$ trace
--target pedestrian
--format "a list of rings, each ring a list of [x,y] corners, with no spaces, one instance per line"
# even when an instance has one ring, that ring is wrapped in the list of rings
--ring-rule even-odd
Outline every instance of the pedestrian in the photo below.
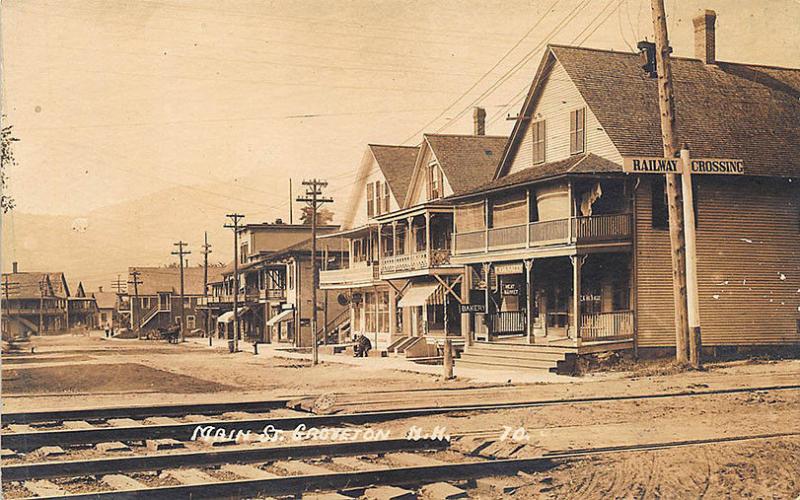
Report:
[[[110,329],[108,325],[106,323],[105,330],[105,336],[106,338],[110,338]]]

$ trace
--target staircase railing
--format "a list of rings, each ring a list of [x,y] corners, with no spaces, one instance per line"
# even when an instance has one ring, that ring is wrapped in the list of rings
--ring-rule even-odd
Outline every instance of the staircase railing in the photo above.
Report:
[[[317,337],[317,341],[327,339],[330,335],[333,329],[338,328],[342,324],[349,321],[350,317],[349,316],[350,312],[349,307],[341,311],[330,320],[321,328],[318,329],[316,337]]]
[[[158,303],[147,311],[144,314],[140,313],[139,327],[142,328],[148,323],[162,310]]]

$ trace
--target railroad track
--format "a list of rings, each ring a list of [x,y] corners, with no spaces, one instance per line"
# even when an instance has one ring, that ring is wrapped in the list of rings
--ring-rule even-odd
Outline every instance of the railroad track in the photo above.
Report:
[[[342,494],[344,498],[390,489],[394,495],[408,494],[407,498],[415,498],[417,491],[432,488],[452,494],[467,494],[480,485],[476,481],[482,478],[505,477],[511,480],[480,484],[481,488],[496,487],[498,495],[525,484],[518,474],[545,470],[561,463],[602,455],[663,450],[674,448],[774,439],[800,436],[800,432],[791,432],[692,440],[674,441],[554,452],[531,458],[490,460],[452,453],[445,458],[423,451],[429,449],[442,451],[448,447],[448,441],[406,441],[406,447],[415,447],[414,453],[399,451],[397,440],[370,442],[368,450],[356,447],[333,454],[330,448],[306,445],[304,454],[296,456],[293,450],[269,457],[238,457],[235,464],[226,461],[222,467],[203,466],[186,469],[164,469],[163,464],[144,464],[137,474],[125,475],[95,471],[84,477],[74,477],[75,471],[69,472],[70,480],[55,483],[44,479],[26,481],[20,485],[12,483],[11,494],[23,491],[39,493],[35,498],[105,499],[160,498],[243,498],[257,496],[290,496],[298,498],[325,492]],[[70,493],[67,485],[80,483],[81,493]],[[7,480],[5,467],[2,479]]]
[[[478,412],[541,407],[557,405],[691,397],[770,391],[798,390],[800,385],[760,386],[759,387],[668,392],[652,394],[559,399],[508,403],[488,403],[427,407],[322,415],[286,408],[288,400],[262,401],[258,402],[174,405],[121,408],[106,408],[65,412],[42,412],[4,415],[3,447],[21,453],[48,446],[71,446],[92,445],[113,441],[130,441],[143,442],[161,439],[188,440],[199,426],[212,428],[227,435],[241,431],[260,432],[268,424],[279,430],[291,430],[302,424],[317,428],[378,423],[407,418],[464,412]],[[130,417],[115,418],[126,414],[145,419],[137,421]],[[223,415],[212,416],[224,411]],[[28,422],[22,424],[10,422]]]

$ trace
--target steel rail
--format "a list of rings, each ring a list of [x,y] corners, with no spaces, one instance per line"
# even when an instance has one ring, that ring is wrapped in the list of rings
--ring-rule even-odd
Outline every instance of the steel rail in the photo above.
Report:
[[[655,443],[560,452],[532,458],[490,460],[436,465],[404,467],[347,472],[336,472],[251,480],[250,479],[188,485],[158,487],[77,494],[44,498],[91,499],[147,499],[151,498],[168,499],[237,497],[241,498],[256,494],[267,495],[285,495],[318,490],[323,491],[364,488],[379,484],[402,485],[412,485],[436,482],[515,474],[520,471],[530,472],[550,468],[556,461],[565,462],[579,458],[619,453],[658,451],[665,449],[797,436],[800,432],[792,432]]]
[[[78,420],[90,420],[116,418],[143,418],[155,416],[181,416],[191,414],[203,415],[224,413],[231,411],[240,411],[263,412],[278,408],[285,408],[291,399],[278,399],[274,400],[213,403],[158,405],[148,405],[124,407],[104,407],[85,409],[3,413],[2,418],[3,424],[27,424],[40,422]]]
[[[228,433],[247,430],[260,432],[265,426],[271,425],[280,430],[291,430],[302,424],[308,427],[320,427],[350,424],[355,425],[458,412],[471,412],[540,407],[556,405],[685,397],[781,390],[800,390],[800,385],[751,387],[700,391],[683,391],[656,394],[608,396],[510,403],[483,403],[460,406],[448,406],[323,415],[314,414],[274,418],[265,417],[235,420],[211,420],[199,422],[85,429],[51,430],[3,434],[2,439],[5,448],[23,452],[50,445],[54,446],[88,444],[110,441],[140,441],[150,439],[170,438],[187,441],[198,426],[212,426]]]
[[[4,481],[18,481],[54,477],[64,477],[162,469],[186,466],[213,465],[232,463],[248,463],[325,456],[337,456],[406,451],[439,450],[448,448],[450,443],[445,440],[422,439],[418,440],[401,438],[369,441],[356,441],[283,446],[173,453],[142,456],[134,456],[79,460],[24,463],[2,466],[2,477]]]

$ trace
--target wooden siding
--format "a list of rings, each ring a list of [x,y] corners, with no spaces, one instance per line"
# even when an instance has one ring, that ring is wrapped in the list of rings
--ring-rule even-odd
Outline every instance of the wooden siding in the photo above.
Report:
[[[349,229],[362,226],[375,220],[367,217],[366,198],[367,188],[367,184],[377,181],[381,181],[381,194],[382,196],[386,180],[382,171],[378,165],[372,152],[368,149],[363,157],[361,166],[359,168],[359,175],[354,182],[354,188],[351,193],[350,204],[344,224],[343,229]],[[399,206],[395,198],[393,193],[390,192],[390,211],[398,210]]]
[[[523,135],[520,145],[511,164],[510,173],[514,173],[532,166],[532,140],[530,123],[544,119],[546,123],[545,128],[545,162],[548,163],[565,159],[570,156],[570,112],[587,105],[577,88],[572,82],[561,65],[556,62],[548,76],[544,79],[540,97],[530,114],[531,118],[520,131]],[[586,151],[621,164],[621,156],[591,110],[587,108],[586,119]]]
[[[421,160],[418,160],[416,167],[419,169],[412,178],[412,183],[409,189],[409,195],[405,205],[407,207],[415,206],[426,202],[428,195],[428,180],[427,169],[432,157],[430,147],[425,141],[422,146],[424,149]]]
[[[743,345],[800,342],[797,323],[800,317],[800,188],[787,181],[703,176],[696,191],[698,209],[698,268],[701,324],[704,345]],[[669,238],[668,231],[651,229],[650,179],[644,178],[637,190],[637,285],[638,345],[642,347],[674,346],[673,304]]]

